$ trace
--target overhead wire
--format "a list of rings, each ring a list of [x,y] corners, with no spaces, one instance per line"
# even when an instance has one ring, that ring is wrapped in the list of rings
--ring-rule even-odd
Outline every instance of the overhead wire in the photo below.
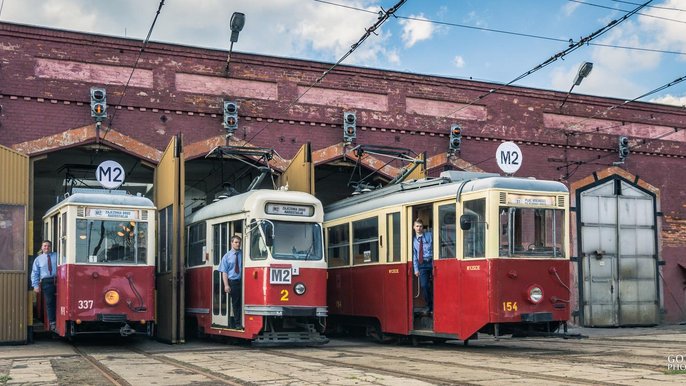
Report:
[[[542,40],[566,43],[573,43],[574,39],[566,39],[519,32],[490,28],[469,25],[451,22],[439,21],[430,19],[414,17],[410,16],[394,15],[395,18],[445,26],[502,34]],[[589,42],[588,45],[609,48],[614,48],[627,50],[640,51],[678,55],[686,55],[686,52],[642,47],[628,46],[612,44],[599,43]],[[376,13],[373,11],[366,9],[324,0],[313,0],[313,1],[338,7],[345,8],[367,13]]]
[[[667,10],[671,10],[683,12],[686,12],[686,9],[683,9],[671,7],[667,7],[655,5],[649,5],[645,8],[651,8]],[[619,3],[627,4],[636,6],[641,4],[632,2],[619,0],[611,0],[611,1]]]
[[[611,106],[589,117],[584,118],[576,122],[574,122],[569,126],[563,129],[573,131],[575,127],[577,127],[581,124],[590,120],[600,117],[601,115],[605,115],[609,112],[615,109],[623,106],[629,103],[637,101],[641,99],[659,92],[682,82],[686,81],[686,75],[678,78],[643,94],[632,99],[623,101],[622,103]],[[602,129],[606,130],[610,128],[618,127],[620,125],[615,125]]]
[[[116,107],[121,107],[121,104],[124,97],[129,86],[131,80],[134,74],[143,53],[148,43],[156,23],[163,7],[165,0],[160,0],[160,2],[153,21],[150,27],[147,35],[143,42],[128,79],[121,94],[118,102]],[[117,109],[114,109],[114,112],[108,122],[108,126],[105,128],[105,132],[101,140],[104,141],[112,126],[117,113]]]
[[[293,101],[283,110],[287,111],[292,107],[306,94],[314,87],[318,84],[333,70],[348,57],[372,34],[376,34],[376,30],[387,21],[389,17],[393,15],[407,0],[400,0],[392,7],[387,11],[382,8],[377,14],[379,15],[377,20],[370,28],[366,29],[362,37],[355,43],[351,47],[340,59],[325,71],[304,91]],[[271,122],[267,122],[264,127],[257,132],[246,141],[249,142],[271,125]]]
[[[624,12],[632,12],[625,10],[621,9],[602,5],[590,3],[584,1],[578,0],[567,0],[567,1],[585,5],[600,8],[607,9],[615,11]],[[668,21],[686,24],[686,21],[680,20],[654,15],[642,13],[637,13],[638,15]]]
[[[612,20],[605,26],[587,36],[582,38],[577,42],[572,44],[566,49],[555,54],[542,63],[531,69],[523,73],[507,83],[498,86],[480,95],[468,103],[462,106],[456,110],[444,116],[445,119],[471,106],[477,102],[518,81],[544,68],[558,60],[563,58],[570,53],[578,49],[587,43],[601,36],[635,14],[646,5],[654,0],[650,0],[618,19]]]
[[[686,81],[686,75],[683,76],[656,88],[632,99],[623,101],[622,103],[611,106],[591,116],[572,123],[571,125],[561,129],[566,132],[572,132],[578,134],[582,134],[586,132],[574,130],[574,128],[589,120],[598,118],[617,108],[627,105],[629,103],[634,102],[680,83]],[[598,156],[584,161],[570,161],[561,166],[557,167],[557,171],[572,165],[578,165],[572,172],[567,172],[566,179],[575,173],[581,165],[587,164],[591,164],[600,160],[614,155],[614,152],[602,156]],[[674,127],[674,131],[669,131],[652,138],[643,138],[641,142],[629,147],[631,150],[635,150],[665,137],[676,133],[682,129]],[[602,128],[603,129],[597,129],[594,133],[604,132],[610,134],[609,130],[614,128],[623,126],[623,123]]]

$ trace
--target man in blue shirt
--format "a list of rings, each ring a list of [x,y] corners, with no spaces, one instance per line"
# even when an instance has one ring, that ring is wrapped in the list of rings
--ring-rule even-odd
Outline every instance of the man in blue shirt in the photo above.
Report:
[[[46,240],[42,242],[41,251],[42,253],[35,258],[32,267],[31,278],[32,286],[36,294],[43,293],[43,296],[47,310],[48,318],[51,332],[55,330],[56,322],[56,290],[55,283],[57,267],[57,256],[55,252],[52,252],[52,245],[51,241]]]
[[[223,256],[218,270],[222,273],[222,277],[224,285],[224,291],[230,295],[233,312],[233,316],[230,321],[230,328],[242,329],[241,320],[241,274],[242,262],[241,239],[238,235],[231,238],[231,249]]]
[[[413,240],[413,263],[414,273],[420,280],[420,285],[429,313],[433,313],[433,297],[432,274],[433,251],[432,244],[432,233],[424,230],[424,225],[422,219],[416,219],[413,226],[415,233]]]

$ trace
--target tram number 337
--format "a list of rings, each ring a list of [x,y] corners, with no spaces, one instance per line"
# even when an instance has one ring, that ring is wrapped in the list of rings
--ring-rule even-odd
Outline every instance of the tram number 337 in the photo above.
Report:
[[[93,307],[93,300],[78,300],[78,309],[92,309]]]
[[[504,302],[502,303],[503,311],[509,311],[509,312],[518,310],[517,302],[511,302],[507,301],[509,302]]]

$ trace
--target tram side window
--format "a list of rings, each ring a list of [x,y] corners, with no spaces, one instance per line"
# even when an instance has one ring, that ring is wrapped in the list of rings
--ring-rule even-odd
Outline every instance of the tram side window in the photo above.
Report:
[[[206,236],[206,224],[204,222],[191,225],[188,229],[188,246],[187,259],[189,267],[196,266],[204,264],[203,247],[205,246]]]
[[[213,265],[217,266],[220,265],[221,259],[225,253],[227,253],[229,249],[228,242],[228,223],[223,223],[213,225]]]
[[[438,220],[439,232],[439,259],[450,258],[456,257],[456,211],[455,204],[449,204],[447,205],[442,205],[438,207],[439,216]]]
[[[478,200],[466,201],[464,204],[464,215],[468,217],[471,223],[471,227],[467,230],[463,230],[463,249],[465,258],[474,258],[485,257],[485,231],[486,227],[485,218],[485,199],[476,199]]]
[[[148,228],[148,223],[123,220],[116,221],[108,220],[99,220],[76,219],[76,263],[123,264],[146,264],[146,252]]]
[[[250,237],[250,257],[254,260],[262,260],[268,258],[268,247],[265,240],[266,237],[271,237],[273,230],[271,223],[264,223],[267,225],[260,225],[256,220],[252,220],[249,227]]]
[[[400,251],[400,212],[392,213],[387,215],[387,232],[386,236],[387,250],[387,262],[400,262],[401,258]]]
[[[374,263],[379,261],[378,250],[378,218],[376,217],[366,219],[352,222],[353,234],[353,265]]]
[[[500,256],[506,257],[517,256],[556,257],[565,257],[562,246],[565,231],[563,223],[564,213],[561,209],[548,209],[501,207],[500,212]]]
[[[60,234],[60,249],[56,252],[58,252],[58,256],[67,256],[67,236],[66,238],[67,230],[67,214],[66,212],[61,215]],[[63,264],[63,261],[59,262]]]
[[[350,240],[349,235],[349,223],[343,224],[327,228],[328,236],[328,266],[331,267],[347,266],[349,263],[349,245]]]

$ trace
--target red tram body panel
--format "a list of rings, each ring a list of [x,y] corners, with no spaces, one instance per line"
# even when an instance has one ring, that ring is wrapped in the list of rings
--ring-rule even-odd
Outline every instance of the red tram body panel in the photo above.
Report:
[[[530,335],[551,334],[565,326],[570,316],[570,275],[567,191],[561,183],[473,173],[443,173],[440,178],[417,181],[360,195],[327,207],[325,223],[329,270],[328,293],[329,325],[366,326],[368,334],[382,340],[389,334],[442,340],[449,339],[469,340],[481,333],[496,335]],[[414,273],[412,260],[413,224],[415,218],[422,218],[429,227],[434,248],[432,271],[433,309],[428,308],[421,295],[422,290]]]
[[[185,302],[187,327],[201,335],[217,335],[249,340],[256,345],[311,345],[322,344],[328,341],[322,334],[327,313],[326,297],[327,270],[324,258],[321,222],[323,218],[321,203],[313,196],[300,192],[254,190],[220,200],[201,209],[188,218],[188,249],[185,279],[186,297]],[[220,268],[222,258],[230,248],[229,240],[236,235],[241,239],[242,258],[240,265],[242,295],[240,300],[242,312],[239,316],[234,315],[230,297],[224,290]]]
[[[135,334],[153,335],[156,313],[155,294],[155,207],[149,199],[139,196],[132,196],[120,191],[103,191],[83,189],[67,197],[48,211],[43,219],[44,239],[52,240],[58,257],[58,265],[55,282],[56,292],[56,320],[54,332],[63,337],[71,337],[82,334],[117,334],[124,336]],[[48,316],[43,307],[44,327],[48,327]]]
[[[138,324],[146,328],[148,323],[154,321],[155,317],[154,283],[154,266],[132,267],[87,266],[72,264],[60,266],[57,284],[57,300],[58,308],[56,313],[58,334],[64,336],[76,333],[67,329],[72,321],[77,325],[102,322],[123,322],[130,321],[134,324],[131,328],[139,328]],[[105,295],[108,290],[115,290],[119,293],[120,299],[118,303],[113,305],[106,304]],[[120,333],[120,326],[114,325],[114,332]],[[101,327],[95,332],[106,332]],[[82,330],[83,334],[89,330]]]

